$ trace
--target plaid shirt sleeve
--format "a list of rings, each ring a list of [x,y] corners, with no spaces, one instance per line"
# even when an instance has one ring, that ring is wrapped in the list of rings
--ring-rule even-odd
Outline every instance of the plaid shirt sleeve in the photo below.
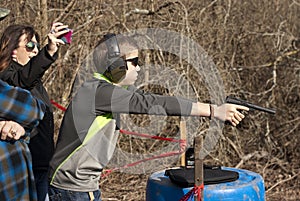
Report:
[[[0,80],[0,117],[9,120],[13,120],[21,125],[26,128],[32,128],[38,124],[38,121],[42,119],[45,111],[45,106],[42,101],[33,98],[29,91],[17,87],[13,87],[4,82]]]
[[[33,173],[32,170],[32,165],[30,152],[27,144],[24,140],[20,140],[13,142],[9,142],[0,140],[0,200],[20,200],[37,201],[37,197]],[[11,120],[17,122],[26,129],[29,130],[38,124],[39,120],[43,118],[45,106],[41,101],[33,98],[30,92],[17,87],[13,87],[0,80],[0,119]]]

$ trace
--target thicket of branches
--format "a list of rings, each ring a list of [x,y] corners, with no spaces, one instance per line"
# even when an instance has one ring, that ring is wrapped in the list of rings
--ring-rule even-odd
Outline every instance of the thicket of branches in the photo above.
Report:
[[[233,0],[167,1],[148,0],[144,1],[90,0],[37,0],[19,0],[15,1],[1,0],[0,6],[11,9],[11,14],[1,24],[1,30],[10,24],[21,23],[32,23],[42,36],[46,36],[53,21],[62,21],[74,29],[73,43],[69,46],[61,48],[59,58],[47,73],[44,80],[45,84],[52,99],[66,107],[69,102],[69,95],[75,75],[86,55],[90,53],[98,39],[107,32],[121,33],[141,28],[163,28],[181,33],[197,41],[212,58],[222,76],[227,95],[231,94],[265,107],[277,108],[275,116],[259,112],[250,112],[247,117],[238,128],[226,127],[215,151],[206,159],[211,162],[227,166],[243,168],[257,172],[262,175],[265,181],[267,200],[296,200],[300,195],[299,169],[300,147],[299,127],[300,121],[300,59],[299,55],[300,43],[300,2],[293,0],[280,1],[258,0],[237,1]],[[102,181],[101,186],[103,194],[103,200],[144,200],[147,175],[132,175],[117,173],[113,173]],[[198,100],[207,101],[209,95],[203,83],[199,77],[190,77],[198,96]],[[174,63],[172,57],[166,57],[163,61],[176,70],[185,73],[187,67],[183,64]],[[58,108],[55,112],[56,125],[58,129],[63,113]],[[155,54],[148,58],[151,63],[158,62]]]

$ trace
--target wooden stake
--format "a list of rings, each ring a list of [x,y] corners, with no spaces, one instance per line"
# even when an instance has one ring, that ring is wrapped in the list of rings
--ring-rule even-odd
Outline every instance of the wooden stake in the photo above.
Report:
[[[204,185],[204,178],[203,173],[204,175],[203,168],[203,159],[200,158],[200,153],[201,149],[203,146],[203,136],[196,136],[194,139],[194,151],[195,163],[195,167],[194,171],[195,179],[194,177],[195,186],[201,186],[203,183]],[[201,197],[200,200],[203,201],[203,190],[202,188],[200,193]],[[198,196],[199,195],[195,194],[195,200],[198,200]]]
[[[181,120],[180,123],[180,139],[186,141],[186,122],[183,120]],[[181,166],[184,167],[186,166],[185,160],[186,162],[185,148],[183,151],[182,148],[183,147],[179,147],[182,149],[180,150],[184,152],[181,155]]]

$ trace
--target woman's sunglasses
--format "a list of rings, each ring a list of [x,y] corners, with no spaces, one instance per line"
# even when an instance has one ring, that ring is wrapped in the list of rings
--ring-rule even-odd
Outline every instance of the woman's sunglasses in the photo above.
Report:
[[[40,44],[38,43],[32,42],[34,41],[29,41],[25,46],[28,51],[33,51],[36,46],[39,51],[40,48]]]
[[[139,65],[138,57],[136,57],[134,58],[125,60],[128,62],[131,62],[133,66],[137,67],[135,66]]]

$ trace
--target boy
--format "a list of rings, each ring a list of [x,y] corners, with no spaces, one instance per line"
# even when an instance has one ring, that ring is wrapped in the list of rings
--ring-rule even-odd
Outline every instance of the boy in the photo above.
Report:
[[[201,116],[214,117],[224,121],[229,121],[235,126],[245,117],[237,110],[248,110],[247,107],[229,104],[224,104],[219,106],[196,102],[172,96],[162,96],[148,93],[146,94],[141,91],[133,90],[130,86],[134,84],[137,79],[140,68],[138,64],[138,47],[135,42],[131,38],[124,36],[117,36],[113,34],[107,34],[98,44],[93,55],[93,60],[97,68],[93,78],[83,83],[67,109],[61,126],[55,154],[50,164],[50,189],[49,191],[50,199],[54,200],[58,198],[65,201],[76,200],[84,201],[93,200],[97,201],[101,200],[99,186],[99,181],[102,169],[105,167],[111,158],[114,151],[118,136],[118,113],[146,114],[165,115],[188,116]]]

